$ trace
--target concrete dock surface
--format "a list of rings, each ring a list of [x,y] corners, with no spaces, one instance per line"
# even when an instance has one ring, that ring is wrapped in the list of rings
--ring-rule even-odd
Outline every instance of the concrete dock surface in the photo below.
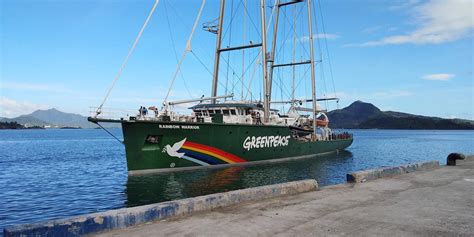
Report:
[[[432,171],[411,173],[358,184],[344,184],[326,187],[317,191],[251,202],[206,212],[197,213],[189,217],[160,221],[99,234],[95,236],[275,236],[342,236],[346,235],[353,236],[474,236],[474,160],[454,166],[445,166]]]

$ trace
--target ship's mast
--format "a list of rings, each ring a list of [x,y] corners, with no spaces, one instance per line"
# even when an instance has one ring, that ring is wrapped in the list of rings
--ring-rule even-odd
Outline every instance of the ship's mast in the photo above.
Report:
[[[294,7],[293,18],[293,59],[293,63],[296,63],[296,41],[297,37],[296,24],[297,13],[296,6]],[[292,75],[291,100],[294,101],[295,99],[295,95],[296,87],[295,89],[296,83],[295,85],[296,77],[296,65],[293,65],[292,68]],[[290,105],[293,106],[293,105],[294,104]]]
[[[225,0],[221,0],[220,10],[218,24],[216,46],[215,59],[214,70],[212,86],[212,90],[211,97],[216,97],[217,95],[218,76],[219,72],[219,66],[221,49],[222,29],[224,16],[225,4]],[[216,99],[212,99],[212,103],[216,103]]]
[[[266,39],[266,31],[265,10],[265,0],[261,0],[260,4],[261,6],[261,26],[262,48],[262,61],[263,77],[264,99],[264,122],[268,122],[269,118],[270,99],[269,86],[267,74],[267,70]]]
[[[211,103],[216,103],[216,102],[219,68],[220,57],[220,53],[224,51],[240,50],[248,48],[261,47],[263,78],[264,99],[263,103],[264,113],[263,121],[267,122],[269,121],[270,107],[273,73],[274,68],[277,67],[292,66],[306,64],[311,64],[312,93],[313,109],[314,117],[317,111],[316,104],[316,93],[314,65],[313,39],[312,32],[311,7],[310,0],[307,0],[307,3],[310,46],[310,60],[306,61],[288,63],[275,65],[274,65],[277,31],[278,27],[279,9],[280,7],[303,2],[303,0],[295,0],[282,3],[278,0],[276,6],[276,14],[271,52],[269,61],[267,57],[267,49],[265,4],[265,0],[260,0],[261,31],[262,44],[254,44],[223,48],[221,48],[223,22],[224,20],[225,0],[221,0],[220,10],[218,23],[214,71],[213,78],[211,98],[213,98]],[[314,118],[313,125],[316,134],[316,120]],[[270,66],[270,76],[268,76],[268,66]]]
[[[276,5],[277,9],[275,11],[275,17],[273,33],[272,46],[269,63],[270,63],[269,67],[270,69],[269,73],[268,86],[268,99],[270,105],[271,101],[271,97],[273,80],[273,74],[274,68],[280,67],[293,66],[304,64],[309,64],[309,61],[297,62],[295,60],[291,63],[277,64],[275,64],[275,53],[277,37],[278,29],[279,18],[280,8],[298,3],[302,3],[304,1],[302,0],[296,0],[283,2],[283,3],[279,0],[277,0]],[[293,93],[294,94],[294,89],[292,89]],[[293,95],[292,95],[293,98],[295,96]]]
[[[311,0],[306,0],[307,2],[308,21],[309,41],[310,51],[311,73],[311,78],[312,94],[313,126],[314,135],[316,135],[317,131],[317,125],[316,116],[317,108],[316,89],[315,72],[314,65],[314,61],[313,40],[312,26],[311,7]]]
[[[270,75],[268,87],[266,88],[270,90],[265,94],[271,95],[271,84],[273,80],[273,70],[277,67],[281,67],[292,66],[294,71],[294,66],[298,65],[311,64],[311,76],[312,104],[313,122],[313,126],[314,134],[316,134],[317,123],[316,118],[317,108],[316,87],[314,62],[313,39],[312,25],[311,6],[311,0],[306,0],[308,19],[309,46],[310,48],[310,60],[297,62],[295,60],[291,63],[274,64],[275,56],[275,49],[277,30],[278,24],[279,8],[285,6],[303,2],[303,0],[296,0],[280,3],[280,0],[277,0],[276,18],[275,23],[273,35],[272,49],[270,63]],[[292,88],[292,104],[294,101],[294,88]],[[294,81],[292,86],[294,87]],[[270,99],[267,100],[270,101]]]
[[[262,47],[262,54],[265,55],[266,45],[266,35],[265,27],[263,27],[262,34],[262,38],[263,42],[257,44],[250,42],[251,43],[246,45],[232,46],[228,46],[224,48],[221,47],[222,33],[224,18],[225,0],[221,0],[220,12],[219,17],[217,29],[216,31],[210,31],[211,32],[216,32],[217,34],[216,48],[214,69],[212,89],[211,97],[216,97],[217,95],[218,78],[219,70],[220,56],[221,52],[224,52],[238,50],[243,50],[249,48]],[[265,25],[264,0],[261,0],[262,22],[262,26]],[[267,80],[266,71],[266,67],[267,61],[264,56],[264,79]],[[266,109],[266,114],[269,115],[269,102],[267,102],[267,106],[263,105]],[[216,103],[216,99],[212,99],[212,103]],[[266,86],[268,82],[264,82],[264,89]]]
[[[278,30],[279,15],[280,5],[280,0],[277,0],[275,14],[274,26],[273,33],[272,45],[271,52],[271,59],[269,60],[270,64],[269,79],[269,99],[271,100],[272,87],[273,77],[273,67],[275,58],[275,54],[276,42]]]

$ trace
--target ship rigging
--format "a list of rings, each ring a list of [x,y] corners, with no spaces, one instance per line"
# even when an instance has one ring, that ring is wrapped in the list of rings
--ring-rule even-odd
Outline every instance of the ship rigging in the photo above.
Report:
[[[315,60],[313,38],[320,33],[313,34],[314,6],[311,0],[276,0],[267,6],[267,1],[261,0],[255,9],[259,12],[260,27],[251,16],[246,0],[241,0],[237,5],[231,0],[230,10],[226,0],[220,0],[219,16],[216,20],[203,24],[203,29],[216,36],[215,55],[210,96],[174,101],[168,100],[176,80],[182,73],[182,65],[190,52],[207,71],[211,71],[193,51],[193,39],[196,28],[201,19],[206,0],[202,1],[183,52],[179,60],[175,52],[177,65],[163,100],[161,110],[154,106],[140,108],[138,113],[118,118],[107,118],[103,106],[133,53],[160,0],[156,0],[141,29],[100,105],[89,119],[92,123],[113,122],[121,123],[123,131],[129,171],[134,173],[138,170],[164,170],[189,167],[266,161],[276,159],[306,157],[344,149],[352,143],[352,135],[345,133],[337,134],[329,128],[329,119],[318,101],[338,101],[338,97],[327,97],[317,98],[315,66],[323,60]],[[232,28],[237,26],[236,18],[239,8],[242,13],[242,44],[232,44]],[[259,101],[252,93],[252,84],[258,66],[261,73],[260,92]],[[231,52],[241,51],[241,76],[232,66]],[[284,72],[289,68],[291,72],[291,93],[284,99]],[[310,96],[302,99],[297,99],[296,95],[299,88],[307,90],[306,86],[300,85],[303,79],[310,87]],[[193,112],[189,115],[180,114],[174,110],[174,106],[190,104],[195,103],[189,108]],[[290,58],[282,48],[287,45],[288,33],[293,33],[293,49]],[[307,29],[305,35],[297,37],[297,22],[301,22],[304,15]],[[241,82],[240,100],[236,100],[234,92],[236,88],[235,77]],[[222,69],[221,60],[227,64],[224,84],[220,81]],[[291,106],[282,113],[271,105]],[[250,27],[257,36],[250,40]],[[275,99],[278,93],[274,86],[280,89],[280,100]],[[224,95],[218,95],[220,85],[224,90]],[[229,45],[222,47],[225,36]],[[270,7],[271,15],[267,16],[267,7]],[[306,82],[309,71],[310,84]],[[229,71],[233,80],[229,83]],[[246,75],[252,67],[251,76]],[[248,86],[243,80],[248,77]],[[293,12],[292,20],[287,16]],[[226,26],[227,13],[230,17]],[[249,64],[246,58],[252,59]],[[278,35],[283,39],[278,41]],[[246,100],[249,93],[251,98]],[[318,42],[319,52],[321,47]]]

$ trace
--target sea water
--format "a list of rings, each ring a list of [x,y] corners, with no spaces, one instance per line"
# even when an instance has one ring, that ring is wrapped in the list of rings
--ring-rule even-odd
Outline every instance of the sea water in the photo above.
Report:
[[[346,173],[366,169],[432,160],[438,160],[441,164],[445,164],[447,155],[452,152],[474,154],[474,131],[389,130],[351,130],[354,135],[354,143],[345,151],[313,158],[279,163],[206,170],[200,170],[134,177],[128,177],[126,166],[124,146],[101,129],[48,129],[46,130],[0,130],[0,230],[9,225],[36,222],[120,208],[147,204],[245,188],[311,178],[316,179],[322,186],[345,182]],[[112,133],[121,138],[121,129],[111,129]]]

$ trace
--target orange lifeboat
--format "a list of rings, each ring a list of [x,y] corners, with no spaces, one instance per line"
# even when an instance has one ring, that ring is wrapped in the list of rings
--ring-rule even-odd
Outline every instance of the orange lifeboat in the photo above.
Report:
[[[321,126],[324,127],[328,125],[329,121],[325,120],[322,120],[318,119],[316,120],[317,126]]]

